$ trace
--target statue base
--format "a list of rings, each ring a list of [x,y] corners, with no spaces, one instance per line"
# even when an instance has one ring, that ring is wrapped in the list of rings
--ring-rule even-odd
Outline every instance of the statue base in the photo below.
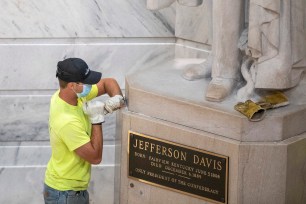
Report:
[[[222,102],[216,103],[206,101],[204,95],[210,79],[194,81],[187,81],[181,78],[182,70],[177,67],[174,60],[154,68],[126,77],[126,95],[128,103],[128,110],[122,110],[117,124],[121,142],[120,161],[120,204],[157,203],[177,204],[194,203],[230,203],[234,204],[253,203],[306,203],[306,191],[304,175],[306,174],[306,128],[304,124],[306,117],[306,96],[302,94],[306,87],[305,79],[301,81],[299,86],[284,93],[288,96],[290,105],[278,109],[268,110],[264,119],[259,122],[251,122],[238,112],[234,111],[236,89],[232,95]]]

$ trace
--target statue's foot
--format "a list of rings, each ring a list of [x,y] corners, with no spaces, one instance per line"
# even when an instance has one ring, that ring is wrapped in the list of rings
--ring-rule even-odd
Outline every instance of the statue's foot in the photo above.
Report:
[[[183,72],[182,75],[183,78],[190,81],[196,80],[208,77],[211,75],[211,64],[213,64],[209,61],[205,61],[204,63],[198,64],[189,65]]]
[[[235,80],[233,79],[215,78],[213,78],[209,84],[206,93],[206,100],[216,102],[220,102],[224,100],[231,92],[235,83]]]
[[[147,0],[147,9],[152,10],[158,10],[168,7],[173,3],[176,1],[174,0]]]
[[[203,2],[203,0],[178,0],[178,3],[185,6],[194,7],[200,6]]]

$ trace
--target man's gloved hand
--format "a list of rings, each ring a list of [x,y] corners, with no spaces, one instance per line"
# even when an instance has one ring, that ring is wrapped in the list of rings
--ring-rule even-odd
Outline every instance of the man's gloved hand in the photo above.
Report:
[[[97,101],[88,101],[90,102],[85,102],[83,105],[83,110],[86,115],[88,115],[89,118],[92,124],[99,124],[104,122],[104,108],[105,104],[103,102]]]
[[[119,95],[116,95],[112,97],[105,101],[104,114],[106,115],[108,113],[114,113],[112,112],[120,108],[124,105],[124,100],[123,96]]]

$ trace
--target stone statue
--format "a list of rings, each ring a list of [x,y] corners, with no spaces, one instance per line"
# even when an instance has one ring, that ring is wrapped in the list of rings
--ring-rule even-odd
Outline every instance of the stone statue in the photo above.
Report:
[[[238,91],[238,98],[243,99],[250,97],[252,88],[246,91],[247,87],[270,89],[285,89],[293,87],[297,85],[306,66],[306,4],[305,0],[292,0],[288,1],[282,0],[250,0],[249,13],[248,40],[248,45],[245,51],[246,55],[250,58],[254,60],[254,62],[250,69],[249,74],[251,78],[246,81],[250,84]]]
[[[152,10],[157,10],[165,8],[169,6],[177,0],[147,0],[147,9]]]
[[[222,0],[213,0],[213,29],[212,27],[213,36],[212,51],[207,60],[203,64],[197,65],[188,69],[183,73],[183,77],[189,80],[193,80],[209,76],[210,72],[212,78],[206,91],[206,99],[210,101],[221,101],[230,93],[237,82],[239,75],[239,71],[241,59],[241,55],[237,45],[238,45],[239,37],[244,25],[243,16],[244,1],[238,0],[226,1]]]
[[[169,6],[177,0],[175,0],[147,0],[147,9],[152,10],[157,10],[165,8]],[[201,5],[203,2],[203,0],[178,0],[176,1],[179,3],[186,6],[190,6],[193,7]]]
[[[243,75],[248,82],[247,86],[238,91],[238,98],[245,99],[251,96],[254,88],[275,89],[285,89],[290,88],[298,84],[302,73],[306,67],[306,54],[305,50],[306,36],[306,17],[305,19],[306,4],[304,0],[250,0],[248,17],[249,21],[247,39],[247,47],[244,49],[246,56],[242,65]],[[242,32],[244,23],[244,0],[234,0],[230,1],[218,0],[213,0],[213,35],[212,52],[205,62],[187,69],[183,72],[183,77],[189,80],[193,80],[206,77],[211,73],[212,79],[206,91],[206,99],[210,101],[222,101],[232,90],[239,78],[239,72],[241,65],[242,58],[241,53],[238,48],[239,38]]]
[[[206,61],[201,64],[189,66],[183,73],[183,77],[188,80],[195,80],[211,76],[212,78],[206,91],[206,99],[210,101],[222,101],[230,94],[240,79],[240,68],[244,78],[247,82],[247,85],[239,90],[237,94],[239,100],[245,100],[251,97],[255,88],[272,89],[285,89],[293,87],[297,85],[306,66],[306,0],[233,0],[229,1],[221,0],[213,0],[213,22],[212,31],[213,35],[212,50]],[[155,10],[164,8],[175,2],[175,0],[147,0],[147,5],[148,9]],[[200,6],[204,0],[177,0],[178,3],[185,6]],[[248,18],[248,25],[244,22]]]

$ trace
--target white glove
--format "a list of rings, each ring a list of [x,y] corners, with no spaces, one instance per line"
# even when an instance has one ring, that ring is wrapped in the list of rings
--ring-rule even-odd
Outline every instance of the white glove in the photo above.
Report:
[[[105,104],[103,102],[97,101],[88,101],[90,102],[85,102],[83,105],[83,110],[86,115],[88,115],[89,118],[92,124],[99,124],[104,122],[104,116],[103,111],[104,113],[104,108]]]
[[[119,95],[116,95],[112,97],[105,101],[105,107],[104,107],[105,109],[104,114],[111,113],[116,110],[120,108],[124,105],[124,100],[123,96]]]

